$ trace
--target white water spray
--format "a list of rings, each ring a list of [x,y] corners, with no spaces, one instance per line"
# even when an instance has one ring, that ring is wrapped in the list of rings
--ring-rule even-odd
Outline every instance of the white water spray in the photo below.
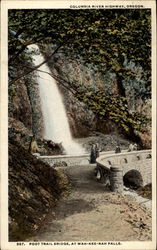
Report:
[[[48,66],[44,64],[37,69],[41,71],[38,72],[38,81],[41,101],[41,105],[44,121],[45,132],[44,133],[44,138],[55,142],[58,143],[62,142],[62,144],[67,154],[81,154],[85,153],[83,148],[80,145],[73,141],[71,134],[67,116],[66,113],[64,105],[62,101],[62,98],[57,85],[54,78],[50,75],[51,73]],[[31,57],[35,60],[34,61],[35,66],[41,64],[44,60],[43,56],[40,54],[38,55],[34,55]],[[27,47],[32,50],[39,50],[38,46],[36,45],[31,45]]]

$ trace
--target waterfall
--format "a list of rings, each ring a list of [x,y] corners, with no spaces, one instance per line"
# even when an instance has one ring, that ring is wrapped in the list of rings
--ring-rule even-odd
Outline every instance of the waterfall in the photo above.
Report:
[[[71,133],[65,108],[63,103],[62,98],[55,80],[52,76],[50,76],[51,73],[49,68],[46,64],[46,63],[41,66],[40,66],[37,77],[39,86],[40,97],[41,101],[41,106],[44,122],[44,138],[48,140],[51,140],[56,143],[61,143],[62,141],[62,146],[64,147],[66,154],[81,154],[85,153],[83,148],[73,140]],[[39,53],[36,55],[32,55],[33,61],[35,65],[36,66],[43,62],[44,61],[44,57]],[[36,50],[40,51],[37,45],[31,45],[27,47],[31,50]]]

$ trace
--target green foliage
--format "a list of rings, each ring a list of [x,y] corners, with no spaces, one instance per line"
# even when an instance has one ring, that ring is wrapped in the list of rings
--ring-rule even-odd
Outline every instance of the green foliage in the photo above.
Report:
[[[146,126],[149,121],[145,116],[134,113],[135,114],[131,114],[128,109],[128,105],[126,103],[126,98],[122,97],[118,95],[107,95],[102,91],[98,89],[95,89],[90,87],[78,85],[75,84],[75,86],[71,84],[70,87],[74,89],[75,91],[75,95],[78,99],[79,100],[87,104],[88,106],[100,119],[105,120],[111,120],[115,123],[116,123],[118,127],[122,128],[122,129],[127,135],[132,136],[133,136],[134,130],[137,130],[141,132],[145,132]]]
[[[110,10],[75,10],[65,9],[43,10],[9,10],[9,52],[12,59],[16,58],[26,47],[28,44],[42,42],[56,44],[57,46],[63,43],[64,53],[70,54],[74,57],[82,56],[87,63],[92,63],[98,66],[99,70],[103,71],[107,69],[111,70],[124,79],[135,77],[135,75],[131,73],[131,70],[126,70],[123,65],[125,57],[129,60],[133,60],[141,65],[145,73],[143,76],[146,80],[150,82],[151,61],[150,57],[151,55],[151,25],[150,10],[144,9]],[[105,64],[105,68],[101,66]]]
[[[119,88],[119,96],[105,95],[102,91],[94,89],[88,89],[83,85],[78,87],[75,83],[69,83],[70,88],[75,89],[77,98],[85,103],[98,115],[103,119],[110,119],[119,125],[129,134],[135,129],[142,131],[145,123],[147,122],[145,118],[130,114],[126,104],[124,82],[130,84],[131,81],[138,78],[138,73],[133,68],[124,66],[125,60],[132,61],[136,65],[142,68],[140,80],[147,82],[147,90],[151,88],[151,13],[149,9],[120,9],[106,10],[102,9],[98,10],[94,9],[87,10],[57,9],[40,9],[26,10],[9,10],[9,20],[8,25],[9,33],[9,65],[15,68],[20,65],[21,61],[31,62],[31,54],[28,53],[27,48],[29,44],[37,43],[41,45],[48,44],[53,44],[56,48],[60,46],[60,49],[64,55],[75,60],[81,57],[86,65],[93,65],[97,71],[103,74],[107,71],[116,74],[117,84]],[[11,80],[17,77],[17,71],[16,76],[12,75]]]

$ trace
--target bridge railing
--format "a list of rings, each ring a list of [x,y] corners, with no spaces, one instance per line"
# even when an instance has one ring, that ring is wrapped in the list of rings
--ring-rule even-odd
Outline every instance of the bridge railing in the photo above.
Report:
[[[47,163],[51,166],[53,166],[55,163],[64,162],[69,166],[84,165],[89,164],[90,162],[90,155],[88,152],[87,154],[77,155],[59,155],[45,156],[47,155],[40,156],[39,154],[38,158]],[[114,151],[106,151],[104,152],[100,152],[100,156],[104,156],[110,154],[114,154]]]
[[[102,155],[96,159],[96,163],[100,166],[110,168],[112,164],[112,166],[117,165],[117,166],[125,163],[129,163],[133,161],[136,161],[150,159],[151,157],[151,150],[142,150],[138,151],[133,151],[129,152],[125,151],[122,151],[122,153],[117,153],[115,154],[111,153],[104,155]]]

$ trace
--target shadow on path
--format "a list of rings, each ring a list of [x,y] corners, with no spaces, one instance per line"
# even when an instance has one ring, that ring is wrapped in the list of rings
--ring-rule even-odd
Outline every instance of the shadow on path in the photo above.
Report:
[[[96,166],[95,164],[90,164],[90,165],[71,167],[67,167],[69,168],[65,169],[65,173],[69,176],[69,178],[74,190],[78,190],[79,192],[88,193],[104,193],[104,191],[108,192],[109,190],[109,188],[104,186],[103,184],[96,181],[94,170]]]

